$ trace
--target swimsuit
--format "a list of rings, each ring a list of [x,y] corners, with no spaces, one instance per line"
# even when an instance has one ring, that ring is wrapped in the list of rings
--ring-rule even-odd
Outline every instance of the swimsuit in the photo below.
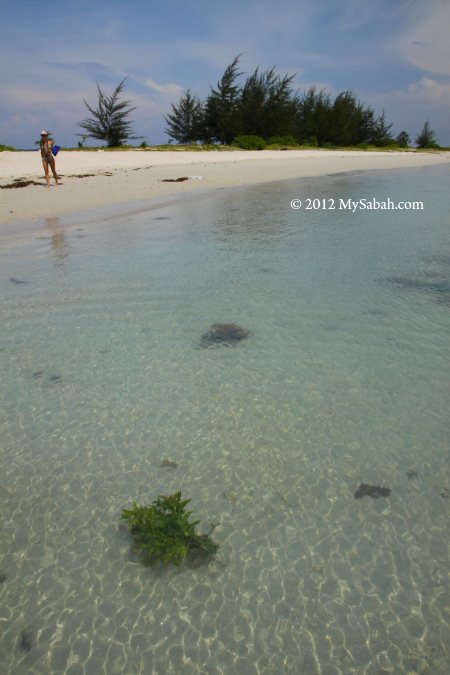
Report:
[[[41,156],[43,160],[47,161],[47,163],[50,163],[53,158],[52,152],[51,151],[51,147],[48,146],[49,141],[41,141]]]

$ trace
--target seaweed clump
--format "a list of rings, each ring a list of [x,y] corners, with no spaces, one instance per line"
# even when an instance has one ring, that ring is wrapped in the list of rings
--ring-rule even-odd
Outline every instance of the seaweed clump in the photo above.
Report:
[[[360,499],[366,496],[369,496],[376,499],[380,497],[386,497],[390,495],[391,489],[386,487],[378,486],[374,486],[367,484],[361,483],[354,495],[356,499]]]
[[[212,325],[207,332],[202,335],[200,343],[202,347],[206,348],[207,347],[223,345],[228,346],[233,345],[245,339],[250,335],[250,331],[234,323],[221,324],[217,323]]]
[[[219,546],[211,539],[210,534],[217,525],[212,525],[208,534],[198,535],[195,530],[200,521],[188,521],[193,511],[185,511],[190,499],[182,500],[180,491],[170,496],[160,496],[149,505],[145,506],[140,506],[135,503],[131,509],[122,511],[121,519],[126,520],[139,550],[144,552],[149,563],[154,564],[160,562],[173,564],[178,567],[189,554],[199,555],[207,557],[217,552]]]

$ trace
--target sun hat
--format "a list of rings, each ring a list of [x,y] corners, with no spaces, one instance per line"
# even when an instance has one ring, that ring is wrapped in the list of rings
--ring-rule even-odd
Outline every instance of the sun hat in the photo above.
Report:
[[[48,135],[48,132],[46,130],[42,130],[40,135],[42,136],[43,135]]]

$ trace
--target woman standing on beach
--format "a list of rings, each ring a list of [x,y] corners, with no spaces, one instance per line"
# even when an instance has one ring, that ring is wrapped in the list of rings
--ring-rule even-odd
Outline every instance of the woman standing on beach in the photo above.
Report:
[[[41,153],[42,163],[44,168],[47,187],[50,187],[50,182],[49,167],[51,168],[53,175],[55,179],[55,184],[58,185],[58,177],[56,171],[55,161],[54,157],[52,153],[53,140],[50,139],[47,131],[43,130],[41,133],[40,149]]]

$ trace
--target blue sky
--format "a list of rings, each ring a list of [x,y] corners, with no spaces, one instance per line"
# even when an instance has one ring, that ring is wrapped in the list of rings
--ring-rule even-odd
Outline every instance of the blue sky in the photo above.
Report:
[[[42,128],[50,129],[59,145],[76,146],[81,129],[76,124],[88,114],[82,99],[96,106],[96,81],[109,95],[122,78],[127,77],[125,95],[137,109],[132,113],[136,135],[143,136],[150,144],[166,142],[164,116],[187,88],[205,97],[235,55],[242,52],[241,69],[246,73],[275,66],[278,73],[296,73],[295,86],[301,91],[314,85],[335,94],[348,88],[380,114],[384,109],[395,134],[404,128],[413,139],[427,118],[441,145],[450,145],[450,39],[450,0],[252,0],[41,0],[0,0],[2,35],[0,47],[0,142],[23,148],[32,148]]]

